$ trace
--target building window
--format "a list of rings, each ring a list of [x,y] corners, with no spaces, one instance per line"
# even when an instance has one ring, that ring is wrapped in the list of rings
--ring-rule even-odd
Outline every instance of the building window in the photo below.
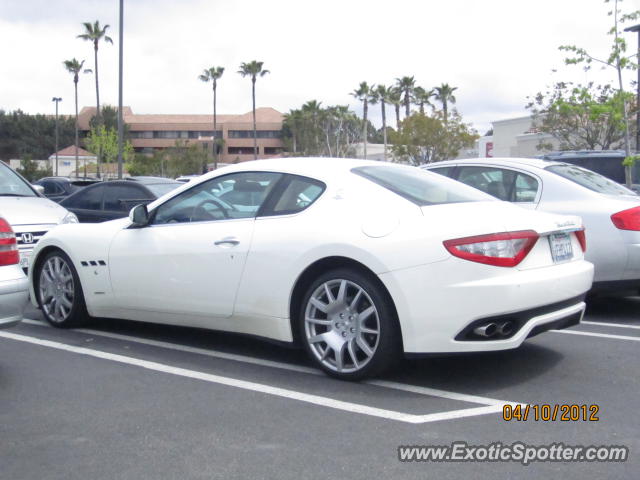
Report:
[[[248,155],[252,155],[254,152],[253,147],[228,147],[228,154],[233,155],[231,154],[241,155],[243,154]]]
[[[274,155],[282,153],[282,148],[278,147],[264,147],[264,153],[267,155]]]
[[[256,130],[256,138],[281,138],[282,131],[277,130]],[[229,130],[228,134],[229,138],[253,138],[253,130]]]

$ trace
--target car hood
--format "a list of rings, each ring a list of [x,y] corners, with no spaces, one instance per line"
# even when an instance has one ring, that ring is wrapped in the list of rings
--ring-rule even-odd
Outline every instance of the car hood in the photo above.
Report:
[[[68,210],[54,202],[45,198],[39,197],[0,197],[0,216],[4,217],[11,225],[46,224],[59,224],[67,214]]]

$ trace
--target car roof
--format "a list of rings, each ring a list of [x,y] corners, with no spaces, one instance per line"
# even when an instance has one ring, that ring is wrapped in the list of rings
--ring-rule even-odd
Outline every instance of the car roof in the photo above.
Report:
[[[171,184],[176,183],[180,183],[175,180],[163,177],[145,176],[131,176],[122,181],[133,181],[142,184],[158,184],[167,183]]]
[[[461,164],[470,165],[478,164],[476,165],[489,164],[508,167],[509,166],[517,167],[518,165],[544,169],[549,166],[556,165],[569,165],[568,163],[560,161],[532,158],[527,158],[489,157],[487,158],[475,158],[451,160],[436,162],[429,164],[423,166],[427,168],[450,165],[457,165]]]

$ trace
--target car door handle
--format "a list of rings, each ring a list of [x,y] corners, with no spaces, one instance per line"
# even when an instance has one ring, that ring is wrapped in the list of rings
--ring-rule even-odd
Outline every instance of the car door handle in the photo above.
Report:
[[[241,242],[234,237],[225,237],[225,238],[218,240],[214,242],[214,245],[219,246],[235,246],[237,245]]]

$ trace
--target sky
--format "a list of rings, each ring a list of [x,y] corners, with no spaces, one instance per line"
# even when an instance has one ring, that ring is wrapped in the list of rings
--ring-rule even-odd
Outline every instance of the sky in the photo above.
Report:
[[[606,57],[612,38],[605,34],[611,26],[610,5],[601,0],[241,0],[124,0],[124,103],[140,114],[211,114],[212,86],[197,79],[204,68],[222,65],[226,71],[218,83],[218,114],[238,114],[251,111],[251,82],[237,73],[242,62],[260,60],[271,73],[257,80],[257,106],[272,107],[284,113],[314,98],[325,106],[342,104],[361,114],[362,106],[350,94],[362,83],[391,85],[400,76],[414,76],[416,84],[428,89],[444,83],[455,86],[456,108],[483,135],[492,121],[527,115],[527,98],[559,81],[615,83],[615,70],[584,72],[580,66],[565,66],[559,45],[576,44],[601,57]],[[8,111],[20,109],[28,113],[54,113],[53,96],[64,98],[59,107],[61,115],[74,113],[73,76],[64,69],[62,62],[73,57],[86,60],[85,67],[94,68],[92,44],[75,37],[83,31],[82,22],[98,20],[108,26],[114,45],[102,43],[99,48],[100,103],[118,105],[118,0],[0,0],[0,108]],[[79,106],[95,105],[95,79],[87,72],[79,81]],[[625,0],[620,6],[624,12],[640,9],[640,0]],[[380,127],[380,105],[370,107],[370,119]],[[637,34],[626,34],[632,51],[637,48]],[[393,107],[386,113],[393,123]]]

